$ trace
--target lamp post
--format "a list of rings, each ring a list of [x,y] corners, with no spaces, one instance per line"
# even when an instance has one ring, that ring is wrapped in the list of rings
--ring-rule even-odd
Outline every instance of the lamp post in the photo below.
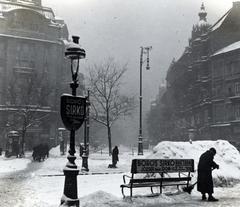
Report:
[[[88,89],[87,91],[86,108],[86,114],[84,124],[84,147],[82,157],[82,171],[89,171],[88,164],[88,156],[89,148],[88,150],[89,144],[89,129],[90,125],[89,120],[89,116],[90,104],[89,95],[90,91]]]
[[[72,82],[70,84],[72,91],[72,95],[61,95],[61,115],[63,122],[65,126],[70,132],[70,145],[68,153],[68,158],[67,156],[68,161],[63,171],[65,176],[65,180],[64,189],[63,195],[61,199],[61,205],[71,207],[69,206],[79,207],[80,203],[78,198],[77,187],[77,177],[79,170],[75,162],[76,156],[74,155],[76,151],[75,150],[75,130],[79,129],[83,122],[85,118],[86,102],[86,98],[78,96],[76,92],[79,85],[78,82],[79,60],[85,58],[85,50],[81,48],[78,43],[79,41],[79,36],[73,36],[73,42],[69,44],[65,52],[66,58],[70,59],[71,63]]]
[[[143,155],[143,145],[142,128],[142,66],[145,61],[144,59],[143,61],[143,54],[147,54],[147,61],[146,70],[148,70],[150,69],[149,62],[149,51],[153,48],[150,46],[148,47],[141,47],[140,58],[140,94],[139,99],[140,103],[139,120],[139,128],[138,145],[138,155]]]

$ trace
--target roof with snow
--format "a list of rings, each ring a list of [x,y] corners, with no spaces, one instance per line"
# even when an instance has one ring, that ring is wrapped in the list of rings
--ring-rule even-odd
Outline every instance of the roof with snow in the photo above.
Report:
[[[216,56],[221,54],[228,53],[228,52],[240,49],[240,41],[238,41],[225,47],[215,52],[212,56]]]
[[[236,1],[232,3],[234,4],[233,5],[232,8],[227,11],[210,29],[212,31],[214,31],[221,27],[224,23],[229,24],[229,22],[231,22],[238,25],[238,24],[240,17],[239,13],[240,7],[240,1]],[[227,20],[228,18],[229,20],[229,21]],[[236,20],[238,21],[235,21]]]
[[[212,27],[210,27],[211,32],[212,31],[214,31],[218,29],[222,24],[228,15],[230,13],[231,9],[227,11]]]

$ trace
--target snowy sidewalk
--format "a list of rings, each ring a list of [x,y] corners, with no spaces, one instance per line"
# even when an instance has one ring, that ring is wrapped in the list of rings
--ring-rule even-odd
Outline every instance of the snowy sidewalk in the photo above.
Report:
[[[193,144],[185,143],[163,142],[154,148],[154,153],[149,152],[145,152],[144,156],[155,158],[175,158],[182,157],[186,158],[193,157],[196,162],[201,152],[210,146],[214,145],[219,153],[216,159],[222,168],[214,174],[215,179],[215,183],[219,186],[225,182],[230,187],[219,187],[215,188],[215,196],[221,200],[215,203],[205,202],[200,201],[200,194],[194,189],[191,195],[184,192],[178,192],[175,188],[171,190],[165,189],[163,194],[156,197],[147,197],[150,193],[150,189],[134,189],[134,195],[139,195],[138,197],[122,199],[120,185],[123,183],[121,172],[130,173],[131,160],[138,157],[136,154],[133,156],[130,149],[120,149],[118,168],[114,169],[108,168],[108,164],[111,163],[111,158],[106,154],[102,154],[98,153],[90,154],[88,162],[90,171],[88,175],[78,175],[78,194],[80,198],[80,207],[157,207],[161,206],[202,207],[206,206],[210,207],[225,206],[237,207],[240,206],[240,185],[235,185],[231,186],[235,181],[236,176],[240,177],[240,162],[238,162],[240,156],[236,149],[224,141],[209,142],[193,142]],[[51,150],[50,157],[43,162],[31,162],[29,158],[19,159],[6,159],[0,156],[0,166],[4,166],[9,169],[0,168],[0,179],[3,175],[12,176],[11,179],[0,180],[0,198],[11,201],[11,203],[0,203],[1,207],[54,207],[59,205],[61,197],[63,193],[64,183],[63,169],[67,162],[66,156],[60,156],[59,147]],[[81,158],[77,157],[76,163],[81,170]],[[22,178],[13,176],[15,171],[18,174],[24,173]],[[16,171],[17,167],[21,162],[21,170]],[[223,177],[224,173],[227,177]],[[27,167],[27,170],[22,170]]]

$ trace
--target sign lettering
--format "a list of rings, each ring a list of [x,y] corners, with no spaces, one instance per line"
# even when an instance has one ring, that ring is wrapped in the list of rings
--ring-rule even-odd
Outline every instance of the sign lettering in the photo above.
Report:
[[[72,116],[84,116],[84,108],[83,106],[73,105],[67,104],[66,107],[66,114]]]
[[[148,173],[159,172],[181,172],[194,171],[194,161],[191,159],[137,159],[135,160],[134,161],[134,167],[136,170],[136,172]]]

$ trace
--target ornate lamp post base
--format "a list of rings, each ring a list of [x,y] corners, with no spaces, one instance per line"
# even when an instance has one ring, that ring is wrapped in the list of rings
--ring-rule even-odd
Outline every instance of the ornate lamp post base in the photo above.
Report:
[[[67,157],[69,161],[63,171],[65,176],[64,192],[62,197],[61,200],[61,207],[65,207],[63,206],[70,207],[79,207],[79,203],[77,188],[77,175],[79,174],[79,170],[77,166],[74,161],[75,161],[76,157],[74,155],[70,155],[69,153],[68,157]]]
[[[138,155],[143,155],[143,147],[142,138],[143,137],[139,136],[138,141]]]
[[[80,206],[80,202],[79,199],[72,199],[66,198],[63,194],[61,201],[61,206],[59,207],[79,207]]]
[[[85,152],[84,152],[82,156],[82,166],[81,171],[85,171],[88,172],[89,171],[88,164],[88,157]]]

